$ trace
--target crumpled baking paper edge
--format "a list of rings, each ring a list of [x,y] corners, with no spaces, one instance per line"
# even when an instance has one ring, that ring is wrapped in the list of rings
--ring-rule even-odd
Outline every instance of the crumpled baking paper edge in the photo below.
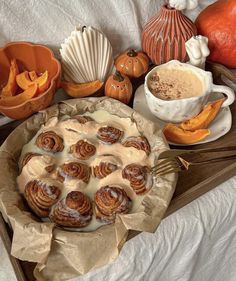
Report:
[[[6,140],[0,149],[0,160],[3,164],[0,171],[0,209],[6,222],[10,224],[13,230],[13,236],[11,254],[18,259],[25,260],[38,263],[34,272],[36,278],[40,281],[48,280],[52,281],[67,280],[76,276],[84,274],[89,271],[112,262],[118,256],[119,252],[127,238],[128,230],[154,232],[158,226],[168,206],[174,191],[177,179],[177,176],[173,174],[162,177],[155,178],[155,183],[152,189],[145,197],[142,204],[137,213],[118,216],[114,224],[102,227],[93,232],[87,233],[71,232],[56,228],[54,224],[38,221],[26,208],[22,198],[17,191],[16,180],[18,173],[17,162],[21,152],[22,147],[32,138],[40,127],[50,118],[54,116],[61,116],[66,114],[71,116],[89,111],[104,109],[121,117],[128,117],[135,121],[139,131],[144,133],[152,144],[154,144],[156,157],[161,152],[169,148],[163,137],[159,126],[146,119],[132,109],[117,101],[109,98],[104,97],[102,98],[72,99],[50,107],[46,110],[31,117],[15,129]]]

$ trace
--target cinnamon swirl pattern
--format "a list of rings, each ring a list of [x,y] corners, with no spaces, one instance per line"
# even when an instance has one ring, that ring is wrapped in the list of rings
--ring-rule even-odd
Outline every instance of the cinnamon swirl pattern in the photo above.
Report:
[[[88,122],[94,121],[91,117],[87,116],[83,115],[85,116],[80,115],[76,115],[72,117],[77,120],[79,123],[84,124]]]
[[[149,168],[146,166],[142,166],[138,164],[129,164],[123,169],[122,173],[122,177],[130,182],[130,185],[136,194],[139,195],[143,194],[149,190],[152,186],[153,182],[152,181],[152,177],[149,172]]]
[[[145,151],[147,155],[149,155],[151,151],[149,142],[148,141],[145,136],[140,136],[136,137],[130,137],[125,140],[122,144],[125,147],[133,147],[137,149],[137,150],[141,150]]]
[[[77,191],[73,191],[69,193],[68,193],[65,199],[63,199],[56,204],[53,208],[50,214],[50,219],[55,223],[58,225],[68,227],[83,227],[87,226],[90,222],[92,218],[92,204],[88,196],[85,195],[81,192]]]
[[[97,133],[97,138],[101,141],[106,144],[113,144],[121,140],[124,134],[124,132],[114,127],[110,126],[100,127]]]
[[[61,193],[59,187],[52,185],[47,184],[37,180],[33,180],[33,181],[28,182],[25,187],[24,194],[26,199],[29,206],[33,211],[36,214],[40,217],[48,217],[50,210],[50,209],[58,200]]]
[[[74,157],[82,160],[86,160],[88,159],[96,153],[96,147],[92,144],[84,140],[79,140],[77,143],[71,146],[70,151]]]
[[[110,186],[104,186],[106,187],[102,187],[96,192],[95,197],[95,206],[96,218],[102,221],[102,222],[111,223],[115,221],[116,215],[117,214],[123,214],[128,213],[131,207],[131,201],[123,189],[118,187]]]
[[[61,166],[58,171],[58,177],[59,181],[64,182],[65,179],[67,178],[72,179],[76,179],[81,180],[85,183],[88,183],[89,181],[91,172],[90,167],[85,164],[78,162],[68,162],[70,163],[66,163]]]
[[[112,163],[104,162],[100,162],[99,165],[92,167],[92,175],[99,179],[101,179],[107,176],[118,169],[118,166]]]
[[[21,168],[23,168],[33,157],[37,156],[41,156],[42,155],[38,153],[34,153],[31,152],[27,153],[26,153],[23,158],[21,162]]]
[[[63,151],[64,148],[63,139],[53,131],[46,131],[48,132],[44,132],[39,135],[36,140],[36,144],[37,146],[45,151],[51,152],[56,153],[54,152],[59,152]]]

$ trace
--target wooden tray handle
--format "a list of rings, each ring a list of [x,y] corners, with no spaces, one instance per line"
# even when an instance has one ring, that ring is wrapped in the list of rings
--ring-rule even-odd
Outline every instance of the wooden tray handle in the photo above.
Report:
[[[236,84],[236,74],[232,72],[232,71],[228,69],[224,66],[220,64],[216,63],[214,63],[207,61],[206,66],[206,70],[211,71],[213,75],[214,79],[215,80],[217,84],[221,84],[225,85],[226,83],[222,80],[222,76],[224,76],[228,79],[235,84]]]

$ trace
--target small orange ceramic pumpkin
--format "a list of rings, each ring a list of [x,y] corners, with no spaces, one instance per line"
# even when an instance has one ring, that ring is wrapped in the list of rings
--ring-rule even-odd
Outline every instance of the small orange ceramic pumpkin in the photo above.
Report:
[[[115,63],[117,70],[124,74],[129,76],[130,77],[135,77],[135,78],[139,77],[144,74],[148,70],[149,64],[149,60],[147,56],[142,52],[137,52],[132,49],[127,52],[121,54],[116,58]]]
[[[127,104],[130,102],[132,95],[132,85],[128,77],[127,76],[122,74],[118,71],[116,71],[115,74],[110,75],[105,85],[105,95],[112,98],[116,99],[126,104]]]

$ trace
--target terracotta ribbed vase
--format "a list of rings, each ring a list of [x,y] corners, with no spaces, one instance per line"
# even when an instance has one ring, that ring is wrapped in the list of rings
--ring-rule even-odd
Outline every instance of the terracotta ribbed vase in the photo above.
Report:
[[[196,28],[193,22],[184,15],[178,10],[176,10],[165,5],[161,9],[160,13],[149,20],[146,24],[143,29],[142,36],[142,48],[144,52],[148,55],[152,62],[158,65],[169,61],[173,59],[176,59],[182,62],[186,61],[187,57],[185,46],[185,42],[193,36],[197,34]]]

